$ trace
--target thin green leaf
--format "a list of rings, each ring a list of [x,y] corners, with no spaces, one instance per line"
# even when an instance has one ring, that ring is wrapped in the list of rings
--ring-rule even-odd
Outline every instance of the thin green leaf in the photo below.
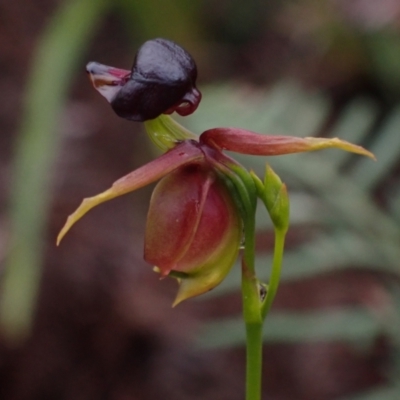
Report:
[[[53,162],[58,152],[59,136],[57,125],[72,77],[85,48],[89,42],[94,30],[105,10],[106,0],[73,0],[65,3],[51,20],[42,36],[37,49],[27,91],[24,111],[14,164],[14,178],[11,197],[12,208],[10,217],[12,233],[11,246],[7,259],[6,274],[3,283],[3,296],[1,306],[1,324],[5,334],[11,340],[19,340],[24,338],[29,332],[36,304],[36,299],[41,273],[44,228],[46,224],[46,214],[50,201],[49,183]]]

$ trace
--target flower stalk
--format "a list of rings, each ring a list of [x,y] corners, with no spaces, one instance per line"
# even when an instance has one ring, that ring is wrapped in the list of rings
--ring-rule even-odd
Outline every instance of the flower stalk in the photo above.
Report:
[[[268,165],[264,183],[252,172],[250,173],[258,196],[263,202],[274,225],[275,235],[275,244],[273,262],[270,278],[268,285],[262,283],[256,278],[255,263],[255,237],[256,233],[255,218],[255,211],[245,219],[245,244],[242,265],[242,295],[243,313],[246,330],[246,400],[260,400],[262,384],[262,335],[263,323],[271,307],[279,285],[281,268],[283,256],[285,237],[289,224],[289,204],[286,187]]]
[[[262,299],[259,282],[255,273],[255,213],[246,221],[244,237],[245,243],[242,264],[242,281],[241,285],[242,297],[243,317],[246,330],[246,400],[259,400],[261,397],[262,373],[262,330],[263,324],[262,311]]]

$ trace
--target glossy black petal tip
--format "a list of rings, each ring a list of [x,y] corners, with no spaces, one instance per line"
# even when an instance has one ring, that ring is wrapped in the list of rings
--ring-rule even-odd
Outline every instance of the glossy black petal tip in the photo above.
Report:
[[[169,114],[175,111],[181,115],[189,115],[197,109],[201,99],[201,94],[196,87],[197,69],[195,62],[188,52],[174,42],[164,39],[154,39],[144,43],[137,52],[129,79],[125,80],[122,85],[114,84],[120,86],[110,102],[114,110],[120,117],[135,121],[143,121],[155,118],[164,113]]]

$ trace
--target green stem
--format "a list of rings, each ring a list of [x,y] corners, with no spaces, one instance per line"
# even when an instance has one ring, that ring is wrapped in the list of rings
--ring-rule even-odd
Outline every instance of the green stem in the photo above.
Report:
[[[262,307],[262,315],[263,321],[270,310],[278,288],[280,279],[282,262],[283,256],[285,239],[286,231],[275,229],[275,237],[274,254],[272,268],[269,283],[267,294],[264,303]]]
[[[257,183],[249,172],[229,158],[218,154],[218,162],[215,162],[216,170],[220,171],[222,179],[226,180],[228,189],[232,189],[231,194],[237,203],[243,219],[244,225],[244,235],[245,243],[242,264],[242,292],[243,316],[246,327],[246,400],[261,400],[262,352],[262,309],[263,301],[261,300],[260,291],[261,285],[255,274],[255,214],[257,203]],[[210,153],[210,161],[214,160],[212,153]]]
[[[255,221],[254,214],[251,218],[247,218],[245,222],[245,246],[243,258],[242,273],[242,290],[243,312],[246,329],[246,400],[261,400],[261,394],[262,356],[262,329],[261,306],[258,281],[255,275]]]
[[[257,400],[261,399],[262,366],[262,322],[257,323],[246,323],[246,400]]]

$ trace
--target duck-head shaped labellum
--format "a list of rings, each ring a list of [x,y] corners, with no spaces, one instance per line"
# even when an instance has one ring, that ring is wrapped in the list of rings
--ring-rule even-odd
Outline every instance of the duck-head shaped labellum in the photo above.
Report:
[[[133,66],[131,71],[119,69],[92,62],[87,65],[87,72],[89,73],[94,86],[110,103],[115,112],[121,117],[135,121],[143,121],[156,118],[161,114],[169,114],[175,111],[182,116],[189,115],[196,110],[201,99],[201,94],[196,87],[197,69],[195,62],[188,52],[174,42],[164,39],[154,39],[146,42],[141,46],[136,55]]]

